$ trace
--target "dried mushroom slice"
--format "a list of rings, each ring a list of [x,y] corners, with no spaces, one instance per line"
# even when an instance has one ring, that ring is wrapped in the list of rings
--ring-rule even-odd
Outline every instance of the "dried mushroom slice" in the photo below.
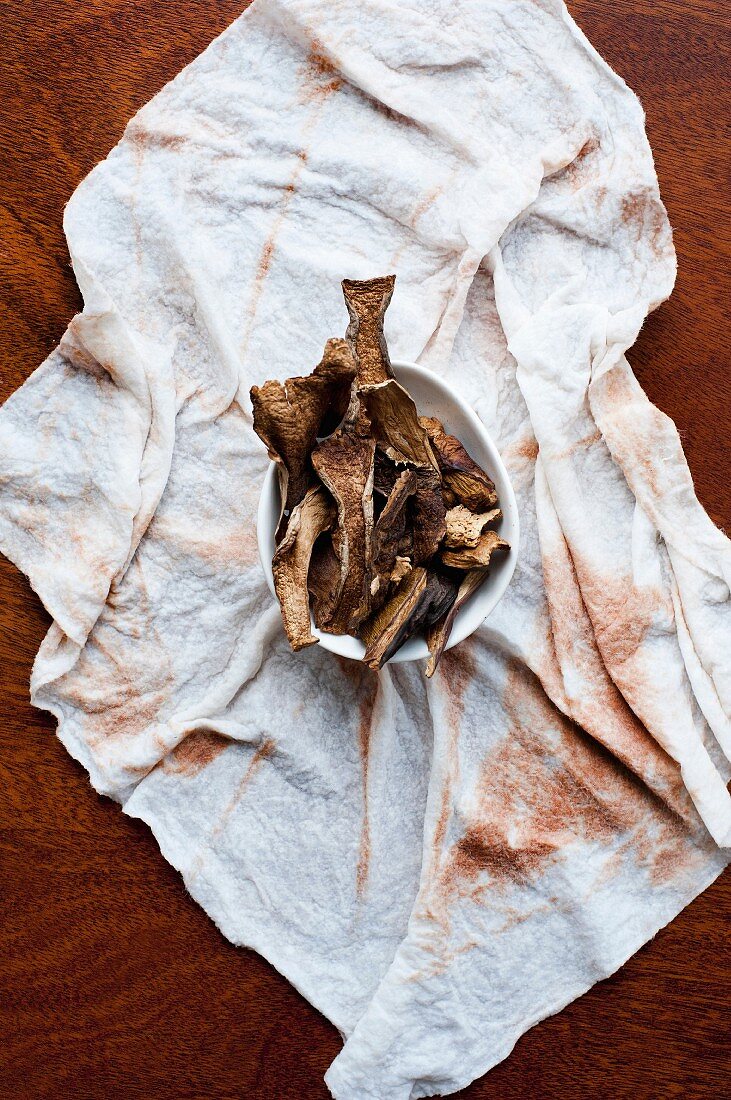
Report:
[[[502,513],[500,509],[496,508],[486,512],[475,514],[462,505],[458,505],[447,511],[445,519],[446,525],[445,546],[449,548],[476,547],[485,528],[492,522],[502,519]]]
[[[441,561],[446,567],[463,570],[469,570],[489,567],[494,551],[509,550],[509,544],[494,531],[488,530],[481,536],[476,546],[454,550],[446,549],[441,552]]]
[[[341,430],[317,445],[311,457],[315,471],[335,499],[338,511],[337,526],[333,539],[333,550],[339,562],[340,574],[337,585],[337,597],[330,615],[320,624],[322,629],[338,634],[354,632],[361,620],[368,614],[369,598],[366,588],[367,564],[370,558],[370,547],[373,525],[373,475],[375,444],[355,432]]]
[[[402,537],[399,542],[398,550],[399,556],[412,559],[414,550],[414,537],[413,530],[407,527]]]
[[[436,554],[446,532],[446,508],[443,500],[440,477],[433,468],[416,469],[417,487],[411,506],[413,537],[412,557],[416,564],[424,564]]]
[[[393,377],[388,350],[383,331],[384,316],[392,297],[395,275],[391,275],[363,281],[346,280],[341,283],[350,321],[345,335],[353,351],[357,365],[357,386],[377,384]]]
[[[430,652],[430,656],[426,669],[426,676],[430,678],[435,671],[449,639],[457,613],[474,592],[479,588],[487,575],[488,569],[484,568],[470,571],[466,574],[457,591],[456,598],[447,611],[442,617],[429,626],[426,633],[427,644]]]
[[[406,507],[410,497],[415,493],[418,484],[416,473],[409,468],[401,472],[373,529],[371,552],[369,590],[371,598],[371,611],[383,603],[387,595],[399,554],[399,547],[406,528],[407,512]],[[403,565],[399,571],[400,577],[404,575]]]
[[[423,566],[414,569],[405,577],[389,600],[373,617],[362,624],[360,634],[367,647],[363,660],[371,668],[378,669],[405,641],[413,631],[411,625],[427,583],[427,571]]]
[[[354,358],[347,342],[341,338],[327,341],[322,360],[309,376],[288,378],[284,383],[274,380],[267,381],[261,387],[253,386],[250,392],[254,416],[254,429],[267,447],[270,457],[278,466],[282,506],[282,513],[277,532],[277,543],[283,537],[291,511],[304,497],[311,483],[310,454],[326,418],[339,422],[347,410],[356,369]]]
[[[361,635],[367,646],[363,661],[375,670],[380,669],[412,635],[425,625],[432,623],[443,616],[456,596],[456,585],[448,579],[423,567],[415,567],[403,580],[392,597],[376,615],[362,628]]]
[[[342,575],[340,558],[335,553],[332,536],[325,534],[317,542],[313,550],[308,578],[308,584],[312,613],[316,626],[323,631],[327,629],[336,608],[341,589]]]
[[[420,415],[418,419],[420,424],[425,430],[431,439],[438,434],[445,434],[445,429],[443,424],[437,417],[428,417]]]
[[[434,624],[442,619],[456,600],[459,586],[457,582],[448,576],[430,570],[427,588],[428,602],[425,601],[425,608],[422,623],[424,627],[429,628]]]
[[[415,404],[405,389],[395,379],[375,385],[362,386],[359,390],[359,396],[366,409],[371,424],[372,434],[386,455],[397,464],[411,463],[417,466],[430,467],[438,471],[439,465],[427,432],[420,422]]]
[[[374,472],[374,492],[387,499],[390,494],[403,469],[396,464],[383,452],[381,448],[377,447],[375,455]]]
[[[371,426],[364,406],[360,398],[359,392],[355,383],[351,387],[350,398],[348,408],[343,423],[344,428],[365,438],[371,438]]]
[[[442,423],[435,418],[427,418],[421,417],[420,424],[426,431],[437,456],[445,488],[449,492],[459,501],[475,513],[487,511],[497,506],[498,499],[494,484],[482,468],[473,460],[457,437],[445,433]]]
[[[391,585],[397,585],[411,572],[413,567],[411,560],[407,557],[397,556],[390,575],[390,581]]]
[[[308,595],[308,573],[312,551],[318,537],[332,527],[336,516],[335,506],[322,486],[316,486],[308,491],[302,501],[293,509],[284,535],[273,557],[272,567],[275,589],[279,601],[285,629],[292,649],[296,651],[316,643],[317,639],[311,632],[311,625]]]

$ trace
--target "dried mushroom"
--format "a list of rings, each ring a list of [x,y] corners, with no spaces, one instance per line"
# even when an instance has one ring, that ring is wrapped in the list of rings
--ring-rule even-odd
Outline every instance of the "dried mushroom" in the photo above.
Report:
[[[400,557],[412,559],[414,552],[414,535],[413,528],[407,528],[404,533],[399,542],[398,552]]]
[[[420,422],[415,404],[405,389],[394,380],[378,384],[360,387],[358,392],[368,414],[373,436],[388,458],[396,464],[411,463],[418,466],[430,467],[438,472],[439,465],[429,440],[427,432]]]
[[[426,634],[427,645],[430,653],[430,657],[426,668],[426,675],[429,679],[435,671],[449,639],[457,613],[474,592],[478,589],[483,582],[488,572],[487,568],[470,571],[466,574],[459,587],[454,601],[444,615],[428,627]]]
[[[399,555],[399,546],[405,531],[407,516],[407,504],[417,488],[417,475],[412,469],[403,470],[395,483],[384,507],[374,526],[372,539],[369,589],[371,600],[371,610],[381,605],[386,598]],[[405,575],[403,563],[396,572],[401,576]],[[409,567],[406,572],[410,571],[410,561],[401,557],[401,563],[408,562]]]
[[[456,598],[457,588],[453,581],[423,567],[415,567],[398,587],[393,596],[375,616],[364,625],[361,634],[367,646],[363,661],[375,670],[381,668],[416,631],[435,622],[442,617]]]
[[[325,419],[334,420],[336,425],[346,413],[356,372],[355,361],[347,341],[340,339],[330,339],[326,344],[322,360],[309,376],[290,378],[283,383],[276,380],[267,381],[261,387],[253,386],[250,393],[253,409],[253,427],[267,447],[270,458],[278,464],[282,511],[277,533],[277,543],[283,537],[291,511],[304,497],[313,479],[310,461],[310,456]]]
[[[363,659],[371,668],[379,668],[413,632],[413,623],[419,603],[427,585],[427,570],[423,567],[417,567],[410,572],[399,585],[390,600],[369,620],[362,625],[360,635],[366,645],[366,652]]]
[[[397,585],[406,576],[411,572],[413,567],[411,560],[407,557],[397,556],[390,575],[390,580],[392,585]]]
[[[403,467],[400,467],[385,455],[381,448],[377,446],[376,450],[374,468],[374,491],[383,497],[388,498],[393,489],[396,482],[403,471]]]
[[[357,365],[357,377],[358,387],[383,382],[393,377],[388,350],[383,331],[384,316],[392,297],[395,280],[393,275],[363,281],[343,280],[342,288],[350,320],[345,336],[353,351]]]
[[[498,507],[490,511],[477,514],[472,512],[462,505],[457,505],[448,511],[445,518],[446,532],[444,543],[447,548],[476,547],[484,530],[490,523],[502,519],[502,512]]]
[[[413,560],[418,564],[423,564],[435,555],[446,533],[446,509],[442,495],[440,477],[432,467],[417,470],[417,488],[412,506],[413,518],[413,547],[412,552]]]
[[[446,433],[440,421],[435,418],[420,418],[420,422],[426,431],[437,456],[444,484],[457,500],[475,513],[484,512],[497,506],[498,500],[494,484],[482,468],[473,460],[459,440],[455,437]]]
[[[309,489],[303,500],[293,508],[284,536],[275,551],[272,567],[275,589],[280,605],[285,628],[290,644],[295,651],[317,642],[317,638],[311,633],[310,610],[308,596],[308,576],[311,554],[317,538],[331,528],[337,515],[335,507],[322,485]]]
[[[354,631],[369,612],[370,600],[366,587],[367,565],[370,555],[370,546],[373,527],[373,475],[375,443],[353,432],[340,430],[316,446],[311,455],[312,464],[316,473],[335,499],[337,506],[337,526],[333,539],[333,549],[339,563],[340,571],[335,605],[327,621],[322,622],[322,629],[332,633],[348,633]]]
[[[428,628],[440,620],[445,615],[456,600],[459,585],[454,580],[442,573],[430,571],[427,587],[428,603],[424,612],[423,625]]]
[[[332,620],[341,590],[341,563],[335,551],[331,535],[327,534],[320,537],[316,543],[312,553],[308,578],[308,588],[315,625],[322,630],[326,630]]]
[[[321,631],[359,636],[367,646],[363,661],[379,670],[414,633],[424,630],[430,653],[427,674],[431,677],[448,642],[457,613],[486,577],[494,553],[509,546],[489,525],[502,519],[493,482],[438,419],[420,417],[411,396],[394,377],[383,332],[384,316],[393,292],[394,275],[365,281],[343,281],[343,291],[350,319],[345,340],[328,340],[322,361],[310,375],[251,388],[255,428],[278,467],[282,504],[272,568],[286,633],[295,651],[315,642],[310,614]]]
[[[444,549],[441,554],[442,563],[447,567],[455,569],[466,570],[489,567],[492,555],[497,550],[508,550],[510,545],[494,531],[488,530],[480,538],[474,547],[467,546],[456,550]]]

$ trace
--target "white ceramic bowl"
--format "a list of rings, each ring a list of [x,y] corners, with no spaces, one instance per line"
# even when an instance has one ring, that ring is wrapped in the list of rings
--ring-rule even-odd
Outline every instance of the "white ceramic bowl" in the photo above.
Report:
[[[492,611],[506,590],[515,568],[519,546],[519,521],[515,496],[506,470],[495,445],[484,426],[470,406],[446,383],[431,371],[410,363],[392,362],[395,376],[413,398],[420,415],[437,417],[444,425],[447,432],[456,436],[479,465],[484,468],[495,484],[503,517],[496,529],[510,544],[509,553],[495,555],[487,578],[457,614],[447,647],[451,648],[474,632]],[[258,507],[257,532],[259,552],[269,588],[275,594],[271,563],[275,550],[275,531],[280,517],[281,501],[275,464],[271,463],[265,476]],[[312,631],[324,648],[347,658],[361,660],[365,652],[364,642],[350,635],[333,635],[319,631],[313,624]],[[427,659],[430,653],[422,636],[411,637],[394,655],[389,663]]]

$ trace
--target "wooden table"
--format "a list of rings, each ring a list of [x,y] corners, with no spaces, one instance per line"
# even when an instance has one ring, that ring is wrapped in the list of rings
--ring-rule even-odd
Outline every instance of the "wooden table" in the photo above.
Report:
[[[0,770],[0,1097],[223,1098],[242,1096],[279,1100],[327,1097],[321,1076],[341,1045],[336,1031],[258,956],[230,945],[191,899],[145,827],[93,793],[83,772],[55,738],[52,718],[30,708],[27,687],[31,664],[49,620],[25,581],[4,559],[0,564]],[[47,355],[80,305],[61,228],[62,208],[78,182],[118,139],[128,118],[239,13],[244,0],[190,0],[176,4],[147,0],[3,0],[0,50],[0,399],[5,399]],[[701,501],[718,524],[731,526],[728,444],[731,437],[728,196],[729,22],[725,0],[577,0],[570,6],[595,45],[642,97],[665,200],[674,226],[680,269],[674,298],[650,318],[630,359],[652,399],[678,422]],[[496,1100],[567,1097],[639,1100],[722,1096],[731,1066],[724,1026],[731,969],[728,937],[731,876],[717,883],[613,977],[523,1038],[510,1059],[461,1095]]]

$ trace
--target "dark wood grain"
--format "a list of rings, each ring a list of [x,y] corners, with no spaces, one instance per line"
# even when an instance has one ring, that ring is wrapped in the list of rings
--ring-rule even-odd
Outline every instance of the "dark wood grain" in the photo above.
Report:
[[[0,919],[0,1095],[4,1097],[164,1098],[245,1096],[281,1100],[327,1097],[321,1076],[341,1045],[333,1029],[260,958],[228,944],[185,892],[179,876],[164,862],[148,830],[93,793],[84,774],[55,740],[52,720],[29,707],[27,685],[32,662],[48,621],[24,579],[0,561]],[[117,141],[128,118],[240,12],[242,0],[192,0],[177,4],[146,0],[4,0],[0,5],[0,400],[8,396],[49,352],[80,305],[61,228],[62,208],[80,179]],[[596,46],[642,97],[663,191],[674,227],[680,270],[676,294],[648,322],[630,358],[650,396],[680,427],[700,498],[717,523],[731,525],[731,483],[727,449],[731,431],[728,191],[731,29],[725,0],[577,0],[571,8]],[[461,1095],[496,1100],[570,1097],[625,1100],[723,1096],[731,1068],[727,1033],[731,878],[718,882],[612,978],[523,1038],[509,1060]]]

